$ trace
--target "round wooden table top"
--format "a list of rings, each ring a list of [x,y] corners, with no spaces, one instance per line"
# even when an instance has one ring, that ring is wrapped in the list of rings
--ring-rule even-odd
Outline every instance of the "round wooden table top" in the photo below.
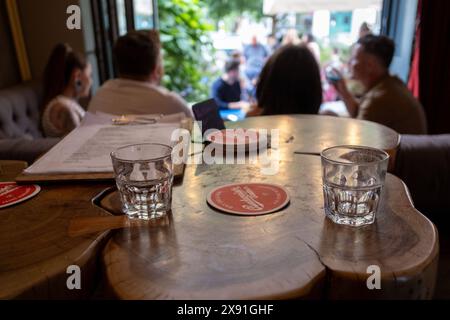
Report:
[[[394,151],[398,146],[400,141],[400,135],[393,130],[377,123],[346,118],[342,118],[329,116],[305,115],[280,115],[278,116],[269,116],[251,117],[239,122],[228,122],[226,127],[233,128],[274,129],[280,129],[280,144],[288,141],[292,147],[293,151],[308,154],[319,154],[324,149],[338,145],[359,145],[372,147],[382,149],[390,153]]]
[[[0,282],[0,299],[20,298],[31,299],[57,299],[87,298],[96,284],[95,278],[97,269],[96,262],[96,257],[108,232],[104,232],[77,237],[69,237],[67,231],[71,219],[75,217],[85,217],[108,216],[107,212],[92,205],[91,199],[108,186],[108,184],[86,185],[64,185],[44,186],[38,195],[22,203],[6,208],[0,209]],[[0,161],[0,181],[12,181],[26,166],[25,162]],[[65,272],[70,265],[78,265],[82,271],[81,284],[83,290],[69,290],[66,284],[69,275]]]
[[[226,166],[188,165],[182,185],[174,187],[173,212],[159,222],[160,226],[134,227],[115,232],[100,231],[89,235],[71,236],[67,233],[73,218],[80,217],[108,217],[109,213],[93,204],[92,199],[114,183],[64,183],[42,186],[41,192],[35,197],[15,206],[0,210],[0,298],[76,298],[89,296],[98,280],[97,258],[109,234],[115,234],[102,254],[103,266],[108,284],[118,298],[283,298],[316,296],[339,297],[336,287],[356,295],[359,291],[368,294],[362,281],[367,278],[365,271],[368,263],[380,264],[385,290],[371,291],[371,295],[410,297],[429,297],[433,289],[438,245],[434,226],[412,207],[401,181],[388,175],[385,200],[376,225],[360,229],[351,229],[336,226],[324,218],[320,177],[320,157],[295,155],[295,151],[317,154],[325,147],[337,144],[362,144],[389,150],[397,148],[398,135],[390,129],[368,122],[319,116],[278,116],[253,118],[232,126],[281,129],[281,170],[278,176],[261,176],[257,165],[243,166]],[[211,209],[205,202],[206,192],[211,188],[232,181],[268,181],[285,185],[291,194],[291,205],[281,212],[261,217],[240,217],[225,215]],[[68,290],[66,268],[71,265],[78,265],[81,269],[82,290]],[[23,169],[24,163],[0,162],[0,180],[9,181]],[[104,207],[113,212],[118,210],[117,199],[112,195],[104,198]]]
[[[359,229],[332,224],[324,215],[320,156],[295,154],[286,144],[282,144],[278,175],[271,176],[261,174],[261,164],[231,165],[187,165],[182,185],[173,187],[172,211],[166,218],[147,226],[125,229],[115,232],[102,254],[107,286],[116,297],[123,299],[275,299],[298,298],[392,298],[408,299],[432,297],[436,278],[438,247],[437,231],[432,223],[413,207],[404,184],[396,177],[388,174],[376,223]],[[252,128],[279,128],[288,136],[294,135],[298,147],[313,153],[324,147],[336,144],[364,144],[388,149],[397,147],[398,136],[389,129],[370,123],[329,117],[281,116],[249,119],[237,125]],[[288,190],[291,200],[289,206],[274,214],[255,217],[234,216],[222,213],[210,207],[206,201],[207,193],[217,186],[241,182],[266,182],[282,185]],[[120,213],[120,202],[116,191],[102,199],[101,205],[110,212]],[[370,290],[366,283],[374,267],[379,267],[381,290]],[[363,136],[345,137],[354,130]],[[382,140],[383,132],[388,134],[387,142]],[[329,137],[321,139],[320,132]],[[307,136],[315,141],[299,138]],[[344,122],[354,129],[345,128]]]

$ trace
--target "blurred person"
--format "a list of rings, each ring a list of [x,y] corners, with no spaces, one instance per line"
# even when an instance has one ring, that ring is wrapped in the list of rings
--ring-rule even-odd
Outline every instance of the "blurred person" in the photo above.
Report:
[[[401,134],[426,134],[426,118],[420,102],[415,99],[404,84],[398,77],[390,75],[389,68],[392,61],[395,49],[395,44],[390,38],[383,36],[368,35],[358,40],[353,50],[349,65],[352,79],[360,81],[365,88],[363,97],[359,99],[355,98],[349,91],[339,71],[335,70],[340,79],[334,83],[335,87],[345,104],[350,115],[354,118],[376,122],[391,128]]]
[[[234,50],[236,51],[233,51],[231,55],[231,59],[237,61],[241,64],[245,63],[244,62],[242,53],[238,50]]]
[[[257,107],[250,111],[248,115],[303,114],[317,114],[322,102],[322,89],[320,71],[315,58],[309,49],[303,45],[288,45],[281,48],[275,52],[267,62],[262,71],[257,86],[256,94],[257,100]]]
[[[299,45],[303,42],[302,41],[299,36],[296,29],[291,28],[290,30],[289,28],[283,38],[282,42],[282,46],[289,45]]]
[[[242,54],[240,50],[236,50],[232,52],[231,56],[231,60],[234,60],[239,62],[239,79],[242,92],[241,97],[243,101],[249,101],[251,98],[251,92],[253,89],[253,85],[246,76],[245,71],[242,66],[245,64],[245,59]]]
[[[359,39],[365,37],[367,35],[372,35],[372,31],[370,27],[367,22],[363,22],[360,27],[359,32]]]
[[[241,100],[242,95],[242,91],[239,72],[240,62],[234,59],[227,62],[225,66],[225,73],[213,83],[211,93],[212,96],[221,110],[234,109],[240,109],[245,107],[249,104]]]
[[[252,82],[257,79],[261,71],[268,56],[268,51],[265,46],[261,44],[258,40],[257,36],[252,36],[251,43],[244,48],[244,54],[246,66],[245,71],[246,75],[250,82]]]
[[[92,71],[91,65],[87,62],[84,56],[72,50],[70,46],[66,44],[58,44],[52,51],[45,69],[43,82],[44,90],[44,95],[42,109],[42,116],[41,120],[44,133],[47,137],[63,137],[78,126],[81,122],[85,114],[85,110],[78,104],[78,99],[89,96],[92,83],[91,75]]]
[[[303,40],[306,45],[311,51],[316,59],[316,60],[320,65],[320,61],[321,53],[320,47],[316,41],[314,36],[312,34],[308,33],[303,36]]]
[[[153,30],[132,31],[118,39],[114,47],[114,56],[118,72],[118,78],[110,80],[103,84],[89,104],[88,111],[93,112],[101,112],[118,115],[129,114],[172,114],[182,112],[188,117],[193,117],[192,112],[182,98],[177,94],[161,86],[161,81],[164,73],[159,34]]]
[[[343,62],[342,62],[339,49],[335,47],[333,47],[332,50],[332,54],[330,60],[329,65],[332,66],[337,69],[340,70],[343,68]]]
[[[269,55],[273,54],[280,46],[280,44],[277,39],[274,35],[269,34],[267,37],[267,44],[269,52]]]
[[[333,85],[333,81],[329,79],[331,72],[331,76],[334,69],[336,69],[342,72],[344,71],[344,64],[341,59],[339,49],[333,46],[332,50],[332,54],[329,62],[325,66],[323,75],[323,80],[324,102],[332,102],[338,100],[338,93]]]

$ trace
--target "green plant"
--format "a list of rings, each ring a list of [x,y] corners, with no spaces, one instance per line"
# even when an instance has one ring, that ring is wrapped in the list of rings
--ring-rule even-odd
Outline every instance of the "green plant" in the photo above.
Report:
[[[209,93],[209,88],[207,78],[209,65],[208,61],[212,56],[212,45],[209,37],[209,33],[213,27],[206,22],[206,16],[204,10],[204,3],[200,0],[165,0],[158,3],[160,24],[160,32],[163,49],[163,53],[165,64],[165,76],[163,80],[164,85],[169,89],[178,92],[188,101],[192,102],[202,100],[208,97]]]

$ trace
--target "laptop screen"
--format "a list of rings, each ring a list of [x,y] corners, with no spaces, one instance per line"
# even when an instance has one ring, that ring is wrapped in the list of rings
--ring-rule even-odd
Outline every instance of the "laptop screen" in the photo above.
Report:
[[[224,121],[220,116],[218,107],[214,99],[210,99],[205,101],[198,103],[192,106],[192,109],[196,120],[201,123],[202,136],[208,129],[216,129],[220,130],[225,129]]]

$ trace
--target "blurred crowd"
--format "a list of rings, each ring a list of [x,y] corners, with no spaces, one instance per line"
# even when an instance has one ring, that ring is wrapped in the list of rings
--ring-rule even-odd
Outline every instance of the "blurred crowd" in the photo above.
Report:
[[[282,47],[293,45],[306,47],[310,50],[319,66],[323,91],[323,101],[327,102],[339,100],[339,95],[332,83],[331,78],[335,69],[342,74],[348,74],[348,64],[342,60],[340,50],[336,47],[332,47],[331,55],[328,60],[322,62],[321,55],[321,48],[313,35],[309,33],[300,36],[296,29],[291,28],[286,31],[283,36],[277,39],[274,35],[268,35],[266,45],[260,42],[257,35],[253,35],[249,44],[245,46],[242,51],[236,50],[230,54],[224,68],[224,73],[212,84],[211,96],[214,98],[221,109],[244,109],[248,111],[251,105],[256,105],[256,89],[259,76],[266,62],[272,54]],[[367,23],[363,23],[360,28],[359,37],[360,38],[373,33]]]
[[[425,134],[427,130],[425,117],[422,106],[411,94],[400,79],[390,74],[389,69],[395,50],[395,43],[387,37],[373,35],[368,26],[363,24],[360,31],[360,39],[352,46],[350,61],[341,61],[338,49],[334,49],[329,62],[320,65],[320,47],[312,35],[299,36],[295,30],[288,30],[281,40],[271,39],[268,46],[261,44],[255,34],[242,52],[233,52],[225,65],[224,72],[212,85],[211,94],[220,110],[236,110],[248,116],[286,114],[321,114],[338,116],[333,111],[320,109],[324,101],[341,100],[350,117],[372,121],[385,125],[403,134]],[[131,31],[119,38],[114,46],[113,53],[118,74],[117,78],[106,81],[90,100],[87,111],[120,115],[127,114],[170,114],[182,112],[188,117],[193,117],[192,110],[178,94],[168,90],[160,84],[164,74],[162,48],[158,33],[153,30]],[[66,44],[58,44],[51,54],[45,71],[44,84],[45,99],[42,108],[42,126],[47,136],[58,137],[63,136],[79,125],[86,111],[79,105],[78,100],[90,95],[91,79],[91,67],[84,56],[74,51]]]

